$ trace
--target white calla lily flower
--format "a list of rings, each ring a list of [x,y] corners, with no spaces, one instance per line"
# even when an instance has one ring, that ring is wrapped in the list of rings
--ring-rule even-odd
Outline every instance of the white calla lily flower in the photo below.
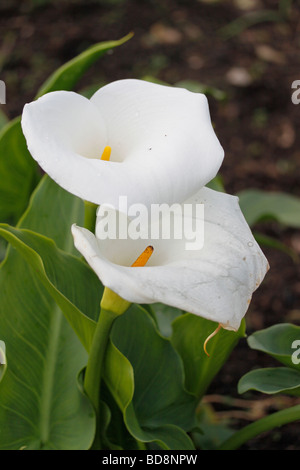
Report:
[[[144,304],[159,302],[176,307],[219,323],[223,328],[237,330],[248,308],[253,293],[262,281],[268,269],[268,262],[255,240],[238,204],[238,198],[203,187],[191,198],[183,204],[204,204],[204,239],[203,248],[196,250],[187,250],[184,238],[168,240],[145,238],[137,240],[125,239],[101,239],[103,227],[100,219],[97,224],[96,236],[86,229],[73,225],[72,230],[75,245],[102,282],[106,286],[129,302]],[[148,244],[154,247],[154,252],[145,267],[131,267],[132,263]]]
[[[139,202],[149,206],[153,203],[171,203],[185,200],[211,180],[217,173],[224,157],[224,153],[212,127],[207,99],[203,94],[190,92],[185,89],[165,86],[134,79],[127,79],[114,82],[101,88],[90,100],[74,92],[60,91],[49,93],[24,107],[22,118],[22,127],[30,153],[44,171],[61,186],[71,193],[95,204],[110,204],[117,208],[119,195],[127,195],[129,204]]]

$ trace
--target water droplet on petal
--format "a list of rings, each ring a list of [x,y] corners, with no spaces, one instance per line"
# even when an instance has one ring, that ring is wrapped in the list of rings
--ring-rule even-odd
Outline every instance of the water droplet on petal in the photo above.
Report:
[[[253,243],[252,242],[248,242],[248,246],[251,247],[253,246]]]

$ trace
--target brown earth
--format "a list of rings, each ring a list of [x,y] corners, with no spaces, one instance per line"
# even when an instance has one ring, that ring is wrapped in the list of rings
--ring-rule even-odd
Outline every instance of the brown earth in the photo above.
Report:
[[[221,174],[227,191],[234,194],[243,189],[255,188],[287,192],[300,197],[300,160],[299,139],[300,107],[291,102],[291,85],[294,80],[300,80],[300,9],[295,2],[280,1],[282,17],[278,18],[278,2],[271,0],[238,0],[232,1],[194,0],[132,0],[78,1],[38,0],[27,1],[0,0],[0,77],[7,84],[7,104],[0,107],[11,118],[20,114],[25,103],[32,100],[38,88],[51,72],[89,46],[99,41],[117,39],[134,30],[134,38],[94,65],[78,86],[79,91],[85,86],[96,85],[123,78],[152,76],[171,84],[184,80],[193,80],[222,91],[226,99],[221,101],[209,94],[210,109],[216,132],[226,152]],[[299,267],[286,254],[264,246],[271,268],[264,282],[254,296],[247,317],[247,333],[281,322],[300,324],[300,286]],[[237,379],[252,368],[277,364],[265,355],[249,350],[245,338],[239,345],[212,385],[208,397],[220,417],[228,417],[237,428],[286,405],[286,401],[255,394],[239,397],[236,390]],[[283,450],[300,449],[299,424],[293,423],[249,442],[243,449]],[[263,233],[276,237],[300,254],[300,232],[272,223],[264,223],[259,227]],[[254,399],[262,407],[258,410],[247,402],[234,402],[235,406],[227,408],[221,400],[224,395],[241,399]],[[255,21],[245,23],[244,17],[253,19],[254,11]],[[245,405],[249,405],[250,409],[245,414]],[[284,6],[292,5],[284,12]]]

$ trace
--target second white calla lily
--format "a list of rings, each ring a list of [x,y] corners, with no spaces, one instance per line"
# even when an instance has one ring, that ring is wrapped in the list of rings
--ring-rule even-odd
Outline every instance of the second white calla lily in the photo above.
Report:
[[[114,82],[101,88],[90,100],[74,92],[60,91],[50,93],[29,104],[25,105],[22,117],[22,127],[30,153],[45,172],[66,190],[83,199],[96,204],[110,204],[118,209],[119,195],[127,195],[129,205],[138,202],[149,206],[154,203],[171,203],[185,200],[211,180],[217,174],[223,159],[224,153],[212,127],[207,100],[203,94],[193,93],[181,88],[170,87],[133,79],[127,79]],[[110,161],[100,160],[105,148],[111,148]]]
[[[248,308],[253,293],[261,283],[268,269],[268,262],[255,240],[238,204],[238,198],[202,187],[191,199],[185,200],[185,204],[204,204],[204,244],[200,250],[187,250],[184,239],[163,240],[163,239],[116,240],[109,239],[101,240],[102,224],[98,221],[96,235],[83,228],[73,225],[72,232],[76,248],[84,256],[103,284],[123,298],[130,302],[145,304],[161,302],[220,323],[223,328],[237,330]],[[145,267],[129,267],[147,245],[153,245],[154,253]]]

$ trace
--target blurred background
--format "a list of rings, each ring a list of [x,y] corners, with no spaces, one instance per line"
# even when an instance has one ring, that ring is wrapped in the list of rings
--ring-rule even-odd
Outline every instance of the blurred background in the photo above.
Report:
[[[220,172],[227,192],[234,194],[246,189],[256,188],[268,191],[282,191],[300,197],[300,151],[299,142],[300,106],[292,102],[292,83],[300,78],[300,6],[298,0],[93,0],[0,0],[0,78],[7,86],[6,104],[0,107],[10,120],[20,114],[25,103],[32,100],[45,79],[57,68],[96,42],[119,39],[132,31],[135,37],[98,61],[78,84],[77,91],[95,89],[108,82],[125,78],[152,78],[207,93],[214,127],[225,152],[225,160]],[[287,254],[269,247],[262,247],[272,266],[264,282],[253,298],[247,318],[247,333],[281,322],[291,322],[300,325],[300,286],[299,265]],[[233,355],[233,360],[222,370],[211,391],[230,393],[238,378],[252,367],[270,364],[270,359],[248,350],[245,341]],[[269,221],[260,224],[259,228],[265,235],[274,237],[300,255],[300,235],[298,230]],[[256,448],[293,448],[298,431],[291,424],[290,435],[277,434],[276,442],[269,436],[255,442]]]

